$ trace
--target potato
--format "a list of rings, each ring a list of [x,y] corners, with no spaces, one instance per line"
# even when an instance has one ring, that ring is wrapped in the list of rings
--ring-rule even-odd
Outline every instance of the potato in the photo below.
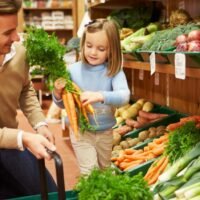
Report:
[[[156,131],[156,135],[159,136],[164,134],[165,132],[166,134],[166,130],[165,129],[161,129],[163,130]]]
[[[146,100],[142,98],[140,99],[139,99],[135,102],[141,104],[143,106],[146,101]]]
[[[142,108],[142,105],[139,103],[134,103],[134,104],[130,106],[133,107],[134,107],[138,109],[139,110],[143,109]]]
[[[129,104],[127,104],[117,109],[120,116],[123,112],[123,111],[127,110],[131,105]]]
[[[123,150],[122,149],[121,145],[117,145],[113,147],[113,151],[119,150]]]
[[[134,138],[128,141],[129,147],[132,147],[136,145],[140,142],[138,138]]]
[[[122,118],[125,119],[132,118],[136,117],[138,113],[138,109],[134,107],[130,106],[132,107],[130,107],[122,113]]]
[[[151,131],[157,131],[157,128],[155,127],[151,127],[148,129],[151,133]]]
[[[119,125],[125,120],[121,117],[117,117],[116,120],[116,125]]]
[[[119,143],[121,144],[119,145],[123,148],[121,149],[125,149],[129,148],[129,145],[127,141],[123,141]]]
[[[120,143],[121,139],[121,135],[119,133],[115,132],[113,132],[113,145],[116,145]]]
[[[151,130],[149,133],[149,138],[152,138],[157,136],[157,134],[156,130]]]
[[[147,130],[143,130],[145,131],[141,131],[138,136],[139,140],[142,141],[143,141],[148,138],[149,134],[149,131]]]
[[[125,125],[122,126],[115,129],[114,128],[114,132],[116,132],[120,134],[121,135],[123,135],[127,133],[133,129],[129,126]]]
[[[158,126],[156,129],[157,131],[164,130],[165,130],[166,126],[162,125]]]
[[[153,103],[152,103],[148,101],[149,102],[145,102],[142,108],[142,110],[148,112],[152,111],[153,107],[154,107]]]

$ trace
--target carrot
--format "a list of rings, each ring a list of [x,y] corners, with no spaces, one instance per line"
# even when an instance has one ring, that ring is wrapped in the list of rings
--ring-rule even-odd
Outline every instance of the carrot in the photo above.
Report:
[[[124,171],[126,171],[137,166],[138,165],[143,163],[145,161],[141,160],[139,160],[131,162],[124,167]]]
[[[168,157],[165,157],[165,159],[161,166],[159,168],[156,172],[151,178],[148,182],[149,185],[154,184],[158,179],[158,178],[163,171],[164,171],[167,166],[168,162]]]
[[[134,153],[136,151],[133,149],[129,149],[131,148],[127,149],[124,150],[125,154],[130,155]]]
[[[74,93],[72,94],[75,101],[79,109],[81,109],[81,103],[78,95]]]
[[[96,124],[98,125],[96,118],[96,114],[94,109],[92,105],[90,104],[88,104],[86,105],[84,110],[87,110],[89,113],[93,115],[94,119]],[[72,84],[74,88],[74,89],[79,95],[83,92],[82,91],[76,83],[72,82]],[[83,114],[87,121],[89,121],[88,118],[87,116],[86,118],[87,113],[88,112],[84,111]]]
[[[63,101],[67,114],[69,117],[69,121],[73,131],[76,137],[77,139],[78,137],[78,120],[76,112],[74,99],[72,93],[71,93],[67,91],[65,91],[63,95]]]
[[[157,159],[152,163],[145,176],[144,177],[146,181],[148,177],[150,177],[154,172],[155,174],[156,169],[157,171],[158,169],[162,164],[164,161],[166,157],[164,156],[161,157]]]
[[[156,156],[157,156],[161,155],[164,151],[164,145],[163,145],[157,148],[153,149],[152,148],[152,153]]]

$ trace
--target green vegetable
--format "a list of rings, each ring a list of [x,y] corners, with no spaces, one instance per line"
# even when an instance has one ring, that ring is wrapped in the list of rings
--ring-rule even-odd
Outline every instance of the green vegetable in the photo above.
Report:
[[[176,175],[183,169],[187,166],[188,163],[200,155],[200,141],[199,144],[198,142],[194,148],[193,148],[187,153],[182,157],[177,160],[172,166],[159,177],[159,181],[163,182],[166,181],[170,180],[170,179]]]
[[[131,177],[128,173],[122,174],[117,174],[117,173],[114,169],[110,168],[108,168],[104,170],[96,169],[97,168],[93,169],[89,175],[87,175],[81,176],[75,188],[78,192],[78,199],[81,200],[137,200],[152,200],[153,198],[152,194],[150,191],[146,181],[143,178],[142,174],[139,174]]]
[[[179,128],[169,133],[169,141],[166,146],[165,150],[165,154],[167,154],[169,158],[169,162],[172,163],[173,163],[178,159],[181,157],[193,147],[200,141],[200,130],[197,128],[196,127],[195,122],[191,121],[188,122]]]
[[[26,53],[28,61],[30,66],[38,66],[40,67],[36,69],[40,72],[40,74],[47,76],[54,81],[58,78],[62,77],[69,81],[70,81],[70,77],[69,73],[66,69],[66,65],[64,59],[64,55],[66,51],[65,47],[59,43],[58,39],[55,35],[55,34],[50,35],[42,29],[39,29],[35,27],[32,27],[27,30],[27,36],[24,43],[25,46],[27,51]]]
[[[185,183],[200,170],[200,157],[199,157],[195,160],[194,160],[190,166],[186,168],[186,172],[182,175],[180,176],[176,176],[177,172],[172,176],[170,176],[170,178],[165,179],[166,176],[172,168],[175,169],[174,165],[179,171],[183,167],[181,167],[178,169],[176,163],[166,172],[165,171],[165,175],[163,174],[159,177],[160,183],[158,183],[154,189],[154,193],[155,192],[159,193],[160,196],[169,199],[167,198],[172,197],[174,196],[174,192],[178,189]],[[195,190],[194,193],[196,192]],[[188,195],[190,195],[189,193]]]

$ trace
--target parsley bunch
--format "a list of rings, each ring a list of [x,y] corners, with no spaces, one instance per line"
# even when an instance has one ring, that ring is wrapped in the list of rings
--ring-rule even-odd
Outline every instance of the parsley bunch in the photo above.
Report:
[[[196,128],[196,125],[194,121],[189,121],[182,126],[169,133],[169,141],[165,149],[165,154],[167,154],[169,158],[170,163],[174,163],[175,161],[181,157],[193,147],[200,141],[200,129]]]
[[[45,76],[46,76],[54,82],[56,79],[62,77],[66,79],[69,83],[69,87],[71,87],[70,80],[70,75],[68,71],[66,69],[66,65],[64,59],[64,55],[66,51],[66,48],[62,45],[60,43],[54,33],[50,35],[45,31],[43,29],[39,29],[35,27],[29,27],[31,28],[27,29],[27,34],[26,38],[24,42],[24,46],[26,47],[26,54],[28,62],[30,66],[37,66],[36,70],[34,71],[36,72]]]
[[[75,190],[78,191],[78,199],[81,200],[137,200],[152,200],[153,196],[149,189],[147,183],[143,178],[142,174],[138,174],[134,176],[131,177],[128,173],[121,174],[117,174],[115,170],[111,168],[108,168],[104,170],[101,170],[96,168],[91,171],[90,175],[85,175],[81,176],[76,186],[75,185]]]

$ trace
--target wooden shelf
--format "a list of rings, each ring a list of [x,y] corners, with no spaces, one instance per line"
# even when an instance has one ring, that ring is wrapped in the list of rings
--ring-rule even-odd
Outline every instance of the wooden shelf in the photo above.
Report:
[[[62,8],[63,7],[59,8],[60,7],[56,8],[32,8],[24,7],[23,10],[26,11],[52,11],[56,10],[54,11],[59,10],[71,10],[72,8],[72,6],[68,6],[70,7]]]
[[[143,70],[148,71],[150,71],[150,63],[146,62],[134,61],[127,61],[125,60],[123,64],[124,67],[126,68]],[[161,64],[157,63],[156,66],[156,72],[161,73],[170,74],[175,75],[175,67],[170,64]],[[186,76],[189,77],[196,78],[200,78],[200,69],[196,68],[188,67],[186,67]]]

